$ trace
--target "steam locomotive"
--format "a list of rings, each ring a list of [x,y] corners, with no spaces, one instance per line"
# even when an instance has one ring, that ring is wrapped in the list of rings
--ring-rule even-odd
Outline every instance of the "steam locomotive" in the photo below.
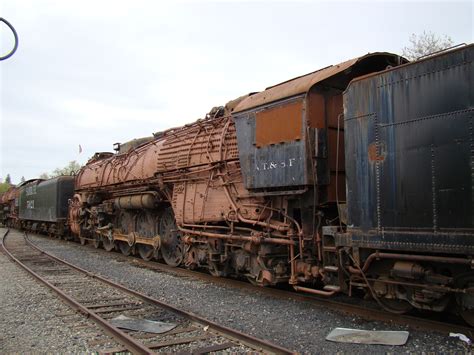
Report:
[[[96,153],[74,178],[63,177],[45,181],[37,180],[27,182],[1,201],[11,206],[4,214],[5,223],[58,236],[68,236],[110,251],[116,249],[126,255],[138,253],[144,260],[161,259],[169,265],[206,270],[216,276],[242,277],[259,286],[287,283],[298,291],[328,296],[363,290],[390,312],[403,313],[415,308],[441,312],[453,308],[470,324],[474,326],[474,173],[473,44],[408,63],[404,58],[388,53],[372,53],[295,78],[212,109],[205,117],[193,123],[115,146],[116,153]]]

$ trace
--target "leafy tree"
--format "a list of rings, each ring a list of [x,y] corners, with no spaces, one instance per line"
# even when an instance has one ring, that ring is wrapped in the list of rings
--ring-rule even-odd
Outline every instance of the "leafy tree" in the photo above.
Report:
[[[69,162],[68,165],[62,168],[58,168],[53,171],[51,175],[51,177],[55,177],[63,175],[73,175],[83,166],[74,160]]]
[[[0,177],[0,194],[5,192],[12,186],[11,181],[10,175],[8,173],[4,181],[4,183]]]
[[[82,165],[77,162],[74,160],[75,161],[70,161],[65,167],[59,168],[54,169],[51,173],[44,172],[38,177],[41,179],[48,179],[60,176],[69,175],[73,175],[80,169],[81,169]]]
[[[5,192],[10,188],[10,184],[6,183],[7,182],[2,182],[0,178],[0,194]]]
[[[437,35],[430,31],[423,31],[423,33],[418,35],[412,34],[409,39],[410,45],[403,48],[402,52],[403,56],[411,61],[416,60],[419,58],[444,49],[451,47],[453,45],[453,41],[450,36],[445,35],[441,36]]]

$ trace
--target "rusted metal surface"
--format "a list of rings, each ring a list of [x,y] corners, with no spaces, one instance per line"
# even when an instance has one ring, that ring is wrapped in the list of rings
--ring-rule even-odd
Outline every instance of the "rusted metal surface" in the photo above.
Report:
[[[149,144],[136,149],[127,154],[113,155],[109,157],[89,162],[86,166],[81,169],[76,177],[76,189],[78,190],[103,187],[131,181],[146,179],[152,177],[156,171],[157,150],[153,142]]]
[[[309,74],[295,78],[268,88],[264,91],[252,95],[243,100],[234,110],[235,113],[240,112],[300,94],[308,92],[312,86],[329,78],[348,70],[355,65],[362,62],[376,59],[380,59],[386,62],[385,66],[380,67],[380,70],[384,69],[391,61],[396,63],[404,60],[393,54],[387,53],[372,53],[356,58],[352,59],[336,65],[332,65]]]
[[[328,201],[336,201],[336,196],[340,203],[346,200],[345,176],[345,165],[344,142],[344,131],[338,131],[337,128],[328,128],[327,136],[328,138],[328,158],[330,177],[328,188]],[[339,134],[339,140],[337,139]]]
[[[18,228],[18,210],[19,202],[18,200],[20,189],[16,186],[11,185],[7,191],[3,193],[1,197],[2,199],[0,205],[2,209],[2,223],[6,226],[10,227],[17,226]]]
[[[358,75],[385,69],[389,65],[396,65],[404,60],[399,57],[386,53],[375,53],[332,66],[269,88],[263,92],[252,95],[243,100],[234,110],[233,115],[236,125],[239,156],[245,187],[252,190],[261,189],[277,189],[281,191],[291,191],[300,186],[317,185],[325,187],[329,192],[322,194],[322,202],[335,200],[333,191],[341,190],[341,198],[344,199],[344,188],[338,189],[344,180],[343,165],[343,152],[339,153],[341,173],[334,176],[336,161],[335,142],[333,130],[337,130],[338,118],[343,111],[341,95],[349,81]],[[339,132],[339,140],[343,145],[343,128]],[[302,103],[301,116],[298,105]],[[296,120],[299,115],[302,120]]]
[[[294,290],[297,291],[309,293],[321,296],[328,297],[332,296],[338,292],[340,290],[335,290],[329,291],[319,290],[305,287],[297,286],[293,286]]]
[[[155,139],[154,135],[149,137],[147,137],[137,138],[132,140],[124,143],[115,143],[114,146],[114,150],[115,150],[120,154],[127,153],[138,147]]]
[[[179,224],[223,221],[227,219],[236,219],[236,212],[225,191],[226,187],[215,176],[219,173],[214,169],[203,172],[198,172],[187,176],[194,179],[190,181],[175,182],[174,184],[172,204],[176,219]],[[240,203],[253,204],[259,204],[264,200],[260,197],[245,197],[246,191],[243,186],[240,168],[237,162],[227,164],[226,175],[228,179],[232,181],[236,192],[229,192],[233,196],[242,196],[239,200]],[[257,207],[255,208],[242,208],[240,212],[246,217],[253,220],[262,220],[268,217],[268,211],[261,212],[262,210]]]
[[[286,105],[272,108],[256,112],[255,137],[255,143],[258,148],[269,145],[300,140],[302,137],[302,133],[303,101],[299,100]]]
[[[418,261],[425,261],[438,263],[453,264],[458,264],[470,266],[473,265],[473,260],[468,258],[450,257],[423,255],[398,254],[394,253],[388,253],[376,252],[368,256],[360,270],[355,268],[350,267],[350,271],[353,273],[360,273],[368,271],[371,264],[375,259],[384,259]]]
[[[154,191],[150,191],[148,192],[140,193],[118,197],[114,201],[115,206],[120,209],[151,209],[156,208],[160,199],[158,193]]]
[[[326,117],[326,100],[323,94],[314,90],[310,90],[308,94],[307,103],[307,113],[306,118],[308,127],[313,128],[319,129],[323,129],[327,126]]]
[[[306,143],[304,139],[294,139],[305,135],[302,125],[304,116],[295,117],[295,108],[300,107],[303,98],[297,98],[262,108],[266,110],[278,110],[286,112],[285,107],[294,107],[287,113],[294,113],[291,117],[286,116],[287,121],[292,120],[293,139],[285,142],[269,145],[267,138],[266,144],[259,147],[257,143],[258,123],[258,117],[263,111],[255,111],[239,114],[234,117],[236,127],[240,161],[245,187],[251,189],[289,187],[307,185],[309,179],[308,172]],[[281,127],[277,129],[275,125],[267,125],[266,131],[276,131],[277,133],[266,132],[266,136],[272,139],[281,133]],[[260,131],[265,128],[261,126]]]
[[[368,158],[370,163],[375,162],[383,162],[385,159],[386,153],[378,144],[374,142],[369,145],[368,150]]]

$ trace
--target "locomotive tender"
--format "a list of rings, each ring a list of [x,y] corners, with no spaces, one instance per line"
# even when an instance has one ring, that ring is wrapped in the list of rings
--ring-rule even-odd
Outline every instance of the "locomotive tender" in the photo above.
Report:
[[[52,235],[63,235],[67,230],[68,202],[74,193],[74,177],[70,176],[61,176],[47,180],[37,179],[28,181],[21,185],[19,189],[18,203],[19,207],[19,218],[21,227],[28,230],[43,232]]]
[[[241,276],[260,286],[288,283],[297,290],[328,296],[341,292],[352,294],[355,289],[367,292],[385,309],[399,313],[415,308],[444,311],[454,304],[467,322],[474,325],[474,214],[473,49],[470,45],[411,63],[392,53],[373,53],[272,86],[261,92],[244,96],[212,110],[204,119],[116,147],[117,153],[98,153],[76,174],[74,192],[69,190],[68,229],[84,244],[89,241],[110,251],[117,248],[124,254],[139,253],[143,259],[162,258],[168,265],[207,270],[215,276]],[[48,232],[60,235],[64,233],[50,225]]]

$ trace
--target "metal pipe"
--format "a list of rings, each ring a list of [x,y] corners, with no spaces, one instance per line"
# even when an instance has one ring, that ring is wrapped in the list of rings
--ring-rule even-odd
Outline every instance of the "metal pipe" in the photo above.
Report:
[[[375,252],[370,255],[366,260],[362,268],[360,269],[350,266],[348,268],[349,271],[354,274],[362,274],[362,272],[366,272],[374,259],[393,259],[415,261],[425,261],[443,263],[453,264],[472,265],[474,260],[462,258],[448,257],[437,256],[417,255],[406,254],[386,253]]]
[[[333,295],[338,291],[335,290],[331,291],[327,291],[314,289],[298,286],[293,286],[293,288],[297,291],[305,292],[323,296],[328,297],[332,296]]]
[[[183,226],[185,227],[200,228],[205,230],[206,229],[220,229],[231,230],[232,228],[228,226],[210,225],[204,225],[196,224],[184,223]],[[233,229],[238,230],[250,232],[256,232],[256,230],[250,228],[234,226]]]
[[[474,288],[469,288],[463,289],[457,288],[453,288],[446,286],[441,286],[426,284],[420,284],[409,282],[399,281],[384,279],[383,280],[377,279],[373,279],[369,278],[366,280],[373,282],[373,283],[378,282],[382,282],[386,284],[401,285],[409,287],[415,287],[429,289],[441,292],[449,292],[467,294],[474,294]]]
[[[213,238],[232,240],[244,241],[256,243],[264,243],[284,245],[294,245],[295,242],[291,240],[278,238],[260,238],[244,236],[238,236],[225,234],[205,232],[201,231],[197,231],[190,229],[184,228],[180,226],[177,226],[180,231],[191,234]]]
[[[261,208],[263,209],[267,209],[271,211],[274,211],[281,214],[284,217],[290,220],[295,225],[297,229],[299,234],[301,234],[303,233],[301,228],[300,226],[295,219],[291,217],[287,214],[285,213],[281,210],[271,207],[255,204],[242,204],[242,206],[255,207]]]
[[[295,284],[297,283],[296,270],[296,258],[294,254],[294,244],[290,245],[290,263],[291,273],[290,280],[290,284]]]

